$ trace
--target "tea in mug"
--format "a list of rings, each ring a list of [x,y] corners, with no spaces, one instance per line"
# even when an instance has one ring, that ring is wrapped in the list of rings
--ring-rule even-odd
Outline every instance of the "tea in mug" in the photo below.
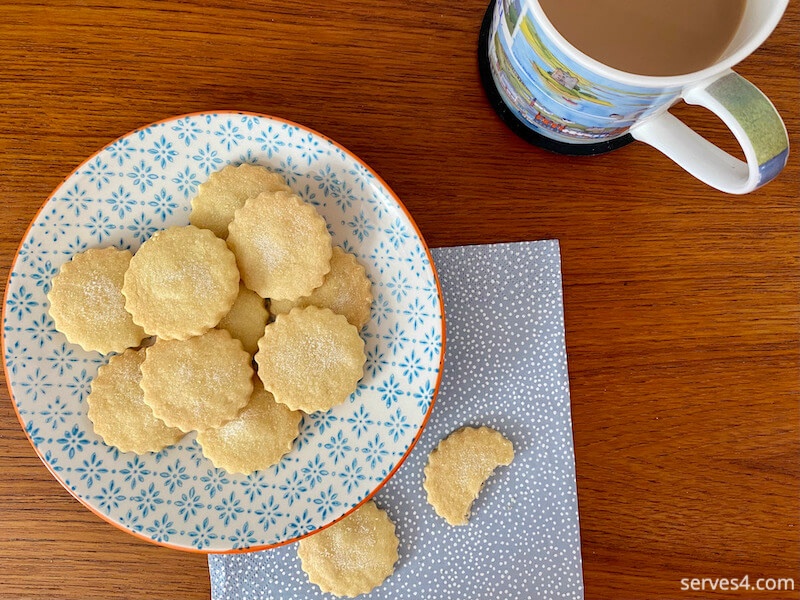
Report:
[[[724,52],[734,37],[744,14],[746,0],[539,0],[548,19],[565,39],[583,53],[608,66],[630,73],[652,76],[670,76],[691,73],[713,65]]]

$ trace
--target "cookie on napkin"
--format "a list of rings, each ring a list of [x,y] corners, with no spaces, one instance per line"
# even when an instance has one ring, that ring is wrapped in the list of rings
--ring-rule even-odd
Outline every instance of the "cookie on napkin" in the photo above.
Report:
[[[435,511],[451,525],[467,525],[470,509],[484,484],[498,466],[511,464],[514,456],[513,446],[502,434],[488,427],[466,427],[453,432],[436,447],[431,453],[424,471],[425,475],[423,486],[427,493],[428,502],[434,507]]]
[[[370,592],[394,572],[394,566],[398,559],[399,541],[395,532],[395,526],[385,511],[378,508],[374,501],[369,501],[341,521],[321,531],[301,540],[298,544],[297,553],[310,582],[315,584],[323,591],[339,596],[353,597]]]

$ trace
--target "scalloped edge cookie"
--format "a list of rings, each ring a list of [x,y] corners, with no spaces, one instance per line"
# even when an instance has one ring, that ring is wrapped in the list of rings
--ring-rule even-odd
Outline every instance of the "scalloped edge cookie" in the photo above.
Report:
[[[239,293],[239,275],[235,257],[224,242],[209,231],[189,225],[171,227],[157,232],[141,246],[132,259],[125,275],[122,291],[126,299],[125,307],[132,315],[134,322],[143,327],[146,333],[164,339],[184,340],[204,333],[217,325],[222,317],[230,311]]]
[[[293,410],[301,410],[308,413],[327,410],[346,401],[355,390],[364,373],[365,356],[364,343],[357,330],[344,316],[335,314],[330,309],[311,306],[304,308],[295,308],[287,314],[277,316],[275,321],[267,326],[263,336],[259,341],[255,360],[258,366],[258,375],[267,390],[271,392],[277,401],[285,404]]]
[[[242,342],[244,349],[252,355],[258,351],[258,340],[262,337],[270,315],[263,298],[240,283],[239,293],[231,309],[220,321],[217,326],[218,329],[224,329],[230,333],[232,337]]]
[[[265,298],[292,300],[309,294],[323,283],[324,277],[329,271],[332,252],[332,241],[324,219],[315,208],[291,192],[274,192],[261,194],[247,200],[242,208],[236,210],[234,218],[229,227],[228,244],[235,254],[241,277],[247,287]]]
[[[263,192],[291,191],[282,176],[262,166],[245,163],[238,165],[228,165],[220,170],[210,174],[207,180],[199,185],[197,194],[191,201],[190,223],[194,226],[211,230],[218,238],[225,239],[228,234],[228,226],[233,219],[235,211],[243,206],[246,200]]]
[[[321,286],[315,289],[308,295],[293,301],[285,300],[270,300],[270,312],[274,314],[284,314],[296,307],[314,306],[331,309],[335,313],[345,316],[350,323],[360,329],[369,321],[371,314],[371,307],[373,299],[372,285],[366,274],[366,269],[357,259],[355,255],[345,252],[340,246],[334,246],[330,263],[331,267]]]
[[[50,304],[49,313],[57,330],[64,334],[69,342],[80,345],[84,350],[107,354],[111,352],[121,352],[130,347],[137,347],[147,334],[135,321],[125,307],[126,300],[122,291],[125,275],[133,255],[128,251],[110,247],[101,249],[90,249],[75,255],[70,261],[63,264],[51,283],[51,288],[47,295]]]
[[[266,390],[258,379],[254,377],[254,390],[247,404],[235,418],[218,428],[206,430],[198,433],[196,438],[201,447],[203,455],[217,467],[229,472],[247,475],[279,463],[284,455],[291,451],[299,432],[299,424],[302,418],[302,412],[290,410],[287,406],[276,402],[273,396]]]
[[[112,357],[107,364],[100,367],[91,385],[91,390],[86,399],[88,407],[87,416],[92,423],[95,433],[103,439],[104,443],[121,451],[142,454],[159,451],[178,442],[185,435],[181,430],[169,427],[162,421],[154,416],[152,410],[144,403],[142,390],[139,384],[141,378],[140,367],[145,358],[145,350],[136,350],[128,349],[123,353]]]
[[[399,557],[399,542],[394,524],[387,513],[370,500],[345,518],[325,529],[299,541],[297,551],[303,571],[307,574],[310,582],[318,586],[321,591],[339,596],[352,597],[367,593],[379,586],[393,573]]]
[[[171,427],[176,427],[183,431],[202,430],[218,427],[233,419],[247,403],[253,390],[251,357],[242,347],[241,341],[233,339],[227,331],[213,329],[202,335],[185,340],[168,340],[158,339],[153,346],[146,348],[146,357],[141,366],[142,377],[140,384],[144,394],[144,402],[153,410],[153,414]]]

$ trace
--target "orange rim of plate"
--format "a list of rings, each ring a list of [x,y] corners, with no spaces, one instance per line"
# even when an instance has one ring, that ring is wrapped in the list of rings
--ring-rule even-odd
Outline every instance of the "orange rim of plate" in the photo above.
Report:
[[[7,389],[18,420],[28,440],[39,458],[51,474],[67,492],[98,517],[125,533],[153,544],[177,550],[199,554],[240,554],[275,548],[293,543],[326,529],[347,517],[373,498],[393,476],[406,460],[418,441],[428,422],[437,398],[443,373],[446,344],[446,336],[444,302],[441,285],[431,252],[413,217],[394,191],[373,169],[351,151],[327,136],[313,129],[290,120],[261,113],[247,111],[222,110],[218,111],[200,111],[173,116],[150,123],[119,136],[90,155],[62,179],[39,208],[23,234],[7,277],[3,301],[3,313],[6,305],[11,276],[17,263],[21,247],[41,213],[64,183],[107,147],[119,140],[150,127],[184,118],[208,115],[231,114],[268,119],[293,126],[313,134],[335,146],[365,168],[385,189],[403,212],[416,233],[427,255],[436,286],[441,312],[441,345],[438,372],[430,404],[420,426],[406,451],[387,475],[367,496],[337,519],[303,535],[276,543],[237,549],[217,550],[200,549],[162,542],[128,529],[99,511],[68,487],[42,455],[29,434],[14,397],[5,358],[5,327],[0,334],[0,350]]]

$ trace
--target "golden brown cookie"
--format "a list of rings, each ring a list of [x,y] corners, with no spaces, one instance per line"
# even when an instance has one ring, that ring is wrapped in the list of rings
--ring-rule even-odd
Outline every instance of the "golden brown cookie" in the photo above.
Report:
[[[285,314],[295,307],[315,306],[330,309],[334,312],[345,316],[350,323],[360,329],[369,321],[373,297],[370,281],[367,277],[365,267],[358,262],[355,256],[337,246],[333,248],[330,271],[325,277],[322,285],[312,291],[309,296],[305,296],[293,301],[272,299],[270,303],[270,311],[274,314]]]
[[[275,321],[267,326],[258,344],[259,349],[255,357],[259,377],[278,402],[284,403],[293,410],[301,410],[308,413],[328,410],[334,406],[343,403],[356,389],[358,381],[363,377],[363,366],[365,362],[364,343],[355,327],[343,315],[337,315],[329,309],[311,306],[304,308],[296,308],[284,315],[278,315]]]
[[[199,186],[197,196],[191,200],[192,210],[190,216],[190,223],[195,226],[213,231],[216,236],[225,239],[228,234],[228,225],[233,219],[235,210],[242,207],[246,200],[263,192],[291,191],[281,176],[261,166],[244,163],[237,166],[231,164],[210,175],[208,179]]]
[[[235,257],[224,242],[207,230],[191,226],[169,228],[156,233],[142,245],[131,260],[125,276],[122,291],[126,298],[125,308],[132,314],[134,322],[142,326],[147,334],[161,338],[182,340],[199,335],[216,326],[222,317],[230,311],[238,294],[239,278]]]
[[[248,289],[240,283],[239,293],[230,311],[221,319],[217,327],[226,330],[235,338],[241,341],[245,350],[252,355],[256,353],[258,341],[262,336],[269,317],[269,312],[266,307],[264,299],[254,292]]]
[[[298,196],[289,192],[261,193],[245,202],[243,207],[236,210],[234,219],[229,226],[228,244],[235,254],[241,277],[247,287],[265,298],[284,299],[292,300],[311,293],[313,289],[320,286],[329,270],[332,251],[331,238],[323,218],[312,205],[306,203]]]
[[[308,575],[310,582],[316,584],[322,591],[339,596],[353,597],[370,592],[377,587],[394,572],[394,566],[398,559],[399,541],[395,532],[395,527],[385,511],[378,508],[373,501],[369,501],[341,521],[300,541],[296,549],[303,569]]]
[[[50,304],[49,311],[56,329],[64,334],[69,342],[77,344],[87,351],[97,351],[103,354],[111,352],[121,352],[127,348],[137,346],[145,336],[144,330],[134,322],[131,315],[125,308],[125,298],[122,293],[124,277],[132,257],[130,252],[110,247],[102,249],[91,249],[76,255],[62,266],[58,274],[53,278],[51,289],[47,296]]]
[[[145,349],[146,357],[141,366],[142,377],[140,384],[144,393],[144,402],[153,410],[153,414],[170,426],[178,428],[185,432],[218,427],[234,418],[246,404],[253,390],[251,358],[238,340],[233,339],[227,331],[214,329],[202,335],[184,340],[157,340],[154,345]]]
[[[284,405],[276,402],[271,394],[264,389],[260,381],[255,377],[253,392],[248,403],[237,417],[218,428],[205,430],[197,434],[197,440],[201,447],[203,454],[217,467],[232,473],[249,474],[257,470],[265,469],[279,462],[283,456],[292,449],[294,440],[298,435],[302,412],[293,411]]]
[[[151,409],[144,403],[142,390],[139,384],[141,378],[140,367],[145,357],[145,351],[129,349],[123,353],[112,357],[106,365],[100,367],[91,387],[91,392],[87,397],[88,411],[87,416],[93,424],[94,430],[108,445],[116,447],[122,452],[133,452],[140,454],[159,451],[179,441],[185,433],[180,430],[168,427],[165,423],[154,416]]]
[[[434,507],[435,511],[451,525],[467,525],[470,509],[484,484],[498,466],[510,464],[514,456],[513,445],[498,432],[488,427],[473,428],[465,427],[454,432],[439,444],[431,453],[424,471],[425,475],[423,486],[427,493],[428,502]]]

